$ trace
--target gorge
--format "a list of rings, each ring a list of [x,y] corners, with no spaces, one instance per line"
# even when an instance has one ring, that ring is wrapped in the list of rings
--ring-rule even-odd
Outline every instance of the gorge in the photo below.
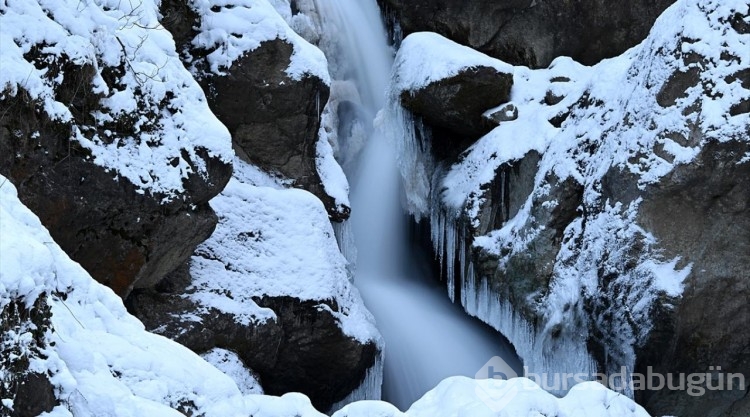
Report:
[[[372,416],[621,416],[748,417],[750,282],[746,269],[750,257],[750,5],[747,0],[636,1],[613,6],[597,0],[550,1],[250,0],[32,0],[6,0],[0,6],[0,416],[323,416]],[[702,381],[664,388],[639,386],[639,375],[656,375]],[[476,379],[481,371],[495,377],[502,364],[505,374],[527,372],[530,378]]]

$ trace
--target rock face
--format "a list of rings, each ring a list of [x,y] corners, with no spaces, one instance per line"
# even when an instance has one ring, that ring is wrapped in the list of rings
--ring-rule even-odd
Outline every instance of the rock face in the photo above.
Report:
[[[17,34],[16,42],[27,52],[12,57],[27,66],[24,86],[6,83],[0,97],[0,173],[17,186],[21,200],[39,216],[54,238],[74,260],[81,263],[94,277],[125,298],[133,288],[150,287],[186,260],[198,244],[210,235],[217,221],[207,202],[222,189],[231,176],[231,151],[227,132],[209,112],[198,86],[179,62],[157,47],[163,33],[144,35],[141,48],[133,51],[107,46],[107,41],[118,45],[140,35],[137,28],[118,37],[105,37],[94,52],[69,49],[65,53],[82,54],[74,59],[46,47],[67,42],[72,34],[48,16],[41,20],[51,28],[51,39],[37,40]],[[164,53],[160,75],[169,76],[148,78],[132,68],[143,64],[143,53]],[[18,66],[8,68],[6,75],[11,76]],[[33,12],[45,16],[41,8]]]
[[[183,58],[196,75],[205,91],[212,111],[231,131],[236,152],[244,160],[291,181],[292,186],[310,191],[324,202],[333,221],[342,221],[348,218],[350,209],[327,193],[317,168],[317,145],[323,109],[329,98],[330,89],[327,81],[317,74],[309,73],[293,76],[288,71],[292,63],[292,56],[301,45],[285,33],[239,50],[233,58],[217,67],[212,56],[222,47],[215,45],[206,45],[201,42],[201,30],[215,29],[210,27],[211,23],[202,21],[202,13],[231,13],[235,5],[213,5],[210,12],[189,7],[182,0],[170,0],[161,3],[162,14],[169,17],[162,22],[173,34],[179,50],[183,51]],[[229,45],[227,55],[231,55],[234,44],[228,40]],[[277,16],[282,26],[286,24]],[[260,4],[247,8],[261,7]]]
[[[587,65],[594,64],[604,58],[616,56],[644,39],[655,20],[666,7],[672,4],[673,0],[640,0],[618,4],[602,0],[577,0],[565,2],[525,0],[486,1],[480,0],[378,0],[381,5],[401,28],[405,35],[420,31],[430,31],[439,33],[459,43],[466,45],[509,63],[533,67],[545,67],[557,56],[569,56]]]
[[[683,256],[681,262],[693,264],[693,272],[686,282],[686,290],[674,311],[660,311],[660,321],[649,340],[638,353],[638,370],[645,373],[647,366],[667,372],[699,373],[713,366],[750,377],[749,334],[745,323],[750,322],[750,281],[745,266],[750,260],[750,164],[740,162],[750,151],[747,141],[732,141],[724,143],[709,142],[691,164],[679,166],[660,183],[647,189],[637,221],[655,235],[669,256]],[[639,398],[656,415],[669,412],[678,415],[711,415],[712,410],[725,409],[726,415],[732,415],[726,405],[736,402],[734,412],[750,407],[750,401],[735,393],[709,392],[700,398],[687,401],[674,393],[654,392]]]
[[[210,184],[195,176],[195,193],[182,199],[163,204],[158,196],[145,195],[126,179],[117,180],[113,174],[89,161],[89,154],[71,140],[66,133],[70,126],[54,123],[31,108],[6,101],[0,104],[0,109],[13,109],[13,113],[20,117],[4,119],[0,133],[1,173],[6,176],[17,186],[22,201],[38,215],[55,239],[73,259],[80,263],[100,282],[108,286],[125,298],[133,288],[146,288],[154,285],[169,272],[183,263],[192,253],[197,245],[208,237],[214,229],[217,219],[207,203],[209,198],[218,193],[231,176],[231,165],[208,157],[202,161],[211,167],[211,180],[217,182]]]
[[[483,116],[484,112],[509,100],[509,95],[513,80],[511,74],[501,72],[493,68],[480,66],[465,69],[454,76],[436,81],[417,90],[401,92],[401,102],[403,106],[421,118],[434,129],[443,133],[434,137],[433,143],[438,154],[444,153],[439,149],[454,149],[462,147],[457,143],[466,142],[471,143],[491,130],[495,125]],[[456,138],[450,141],[450,137]]]
[[[274,320],[245,324],[240,323],[235,316],[216,310],[205,310],[199,305],[183,298],[183,289],[174,293],[142,292],[130,297],[130,310],[142,320],[148,329],[176,341],[196,352],[202,353],[218,347],[235,352],[246,366],[257,374],[264,391],[267,395],[282,395],[289,392],[300,392],[309,396],[317,410],[328,410],[337,402],[343,399],[360,385],[367,370],[373,366],[379,349],[374,343],[364,344],[344,335],[338,326],[336,318],[327,310],[336,311],[337,305],[324,301],[304,301],[291,297],[270,297],[254,300],[258,306],[272,310],[276,316]],[[174,318],[192,316],[191,320],[178,320]]]
[[[512,94],[514,98],[498,127],[475,143],[457,159],[437,161],[454,165],[433,183],[432,227],[435,247],[460,249],[442,256],[447,264],[458,258],[455,277],[456,296],[468,310],[506,334],[529,366],[557,372],[620,372],[623,365],[629,372],[670,374],[675,382],[689,374],[710,374],[710,385],[698,394],[685,388],[648,390],[639,385],[624,390],[655,415],[710,416],[744,415],[750,407],[748,391],[750,333],[745,325],[750,319],[750,278],[745,266],[750,260],[750,125],[745,104],[750,96],[748,10],[746,2],[681,1],[669,8],[642,45],[619,57],[588,68],[560,58],[547,70],[516,69]],[[734,375],[733,387],[727,385],[730,374]],[[587,355],[592,365],[579,361]],[[709,390],[724,381],[724,388]]]
[[[234,178],[220,196],[211,202],[220,219],[215,234],[201,245],[188,266],[161,283],[155,290],[135,293],[129,299],[130,311],[142,320],[148,329],[172,339],[201,354],[218,347],[235,352],[245,365],[257,373],[265,393],[276,395],[299,391],[309,396],[319,410],[328,410],[362,384],[368,370],[374,367],[381,348],[379,335],[356,290],[350,283],[345,261],[338,248],[329,219],[321,202],[309,193],[298,190],[277,190],[245,184]],[[236,166],[239,177],[247,167],[240,161]]]
[[[324,202],[333,220],[342,221],[348,217],[349,208],[337,207],[335,199],[326,193],[316,167],[316,147],[320,125],[320,116],[329,96],[329,87],[319,78],[310,76],[296,81],[285,74],[293,51],[292,45],[282,40],[277,39],[264,43],[258,48],[234,63],[225,75],[208,77],[203,82],[212,110],[230,129],[237,152],[246,161],[293,180],[293,186],[310,191]]]

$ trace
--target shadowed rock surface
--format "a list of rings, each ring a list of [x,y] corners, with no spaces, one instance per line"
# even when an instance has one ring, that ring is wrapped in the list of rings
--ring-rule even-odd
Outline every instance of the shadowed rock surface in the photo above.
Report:
[[[259,46],[233,62],[230,68],[224,68],[222,74],[216,74],[206,70],[205,56],[210,52],[194,47],[191,42],[198,32],[194,29],[200,26],[200,16],[182,0],[168,0],[161,3],[162,14],[166,17],[162,23],[172,33],[186,63],[202,73],[199,80],[205,92],[212,110],[229,129],[232,134],[235,151],[244,160],[291,181],[293,186],[309,191],[323,201],[333,221],[342,221],[349,217],[350,208],[336,203],[335,199],[326,193],[316,166],[316,147],[321,122],[320,116],[329,97],[330,88],[322,79],[308,74],[297,80],[288,76],[286,71],[290,64],[293,51],[293,45],[281,39],[262,42]]]
[[[217,347],[236,352],[245,365],[256,373],[266,394],[279,395],[290,392],[301,392],[309,396],[317,409],[328,410],[360,385],[362,377],[374,363],[379,349],[374,343],[363,344],[344,334],[330,311],[338,311],[339,307],[331,300],[301,301],[293,297],[266,297],[253,300],[261,307],[269,308],[277,315],[275,320],[242,324],[237,316],[201,307],[184,296],[191,293],[186,287],[190,280],[188,268],[184,267],[173,274],[156,289],[134,293],[128,300],[129,310],[143,321],[147,329],[179,342],[197,353],[203,353]]]
[[[404,36],[414,32],[425,31],[437,32],[455,41],[512,64],[534,67],[545,67],[557,56],[570,56],[582,63],[590,65],[603,59],[618,55],[644,39],[656,19],[673,1],[669,0],[639,0],[627,2],[613,2],[605,0],[576,0],[572,1],[508,0],[499,1],[473,0],[378,0],[390,18],[400,25]]]
[[[501,72],[493,68],[480,66],[463,70],[455,76],[440,80],[414,91],[405,91],[401,93],[401,102],[404,107],[423,119],[426,124],[430,125],[435,133],[432,143],[436,153],[442,155],[451,153],[456,154],[462,151],[477,139],[492,130],[494,123],[482,116],[484,112],[508,101],[513,79],[511,74]]]
[[[145,193],[126,179],[94,163],[90,153],[71,138],[73,123],[82,129],[113,129],[125,136],[134,133],[134,121],[118,120],[115,126],[96,126],[90,114],[100,108],[101,97],[92,92],[93,68],[79,67],[65,60],[43,63],[46,58],[40,54],[28,58],[53,68],[65,78],[58,91],[59,99],[69,104],[75,120],[64,123],[51,120],[39,103],[31,100],[21,91],[16,97],[4,96],[0,101],[0,172],[17,187],[20,199],[38,215],[57,243],[98,281],[110,287],[123,298],[134,288],[146,288],[154,285],[165,275],[183,263],[192,253],[197,245],[208,237],[215,227],[217,220],[207,201],[219,193],[231,176],[232,166],[200,149],[195,150],[200,161],[192,161],[184,151],[182,157],[193,167],[193,173],[182,183],[186,191],[173,198]],[[117,83],[117,70],[112,70],[108,78],[113,84]],[[205,166],[206,176],[200,175],[195,163]]]

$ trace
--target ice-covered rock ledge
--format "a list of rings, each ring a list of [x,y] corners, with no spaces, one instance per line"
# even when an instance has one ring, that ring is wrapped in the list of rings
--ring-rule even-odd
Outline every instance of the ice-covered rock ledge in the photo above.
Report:
[[[430,216],[436,253],[444,260],[450,296],[460,299],[465,308],[507,335],[533,372],[617,372],[621,368],[644,373],[649,366],[662,373],[694,373],[718,369],[750,376],[750,363],[747,356],[750,284],[745,266],[750,260],[750,117],[750,15],[747,1],[684,1],[675,2],[657,21],[646,41],[621,56],[587,67],[559,57],[546,69],[512,68],[513,84],[508,102],[485,112],[498,126],[454,160],[432,159],[429,143],[407,130],[401,143],[403,170],[410,210],[418,216]],[[407,36],[396,60],[394,102],[413,81],[425,85],[468,68],[491,65],[485,56],[432,35]],[[655,413],[703,416],[711,409],[727,412],[749,406],[745,391],[722,391],[691,398],[683,391],[629,392]],[[405,117],[395,102],[390,117]],[[435,75],[425,57],[437,59]]]

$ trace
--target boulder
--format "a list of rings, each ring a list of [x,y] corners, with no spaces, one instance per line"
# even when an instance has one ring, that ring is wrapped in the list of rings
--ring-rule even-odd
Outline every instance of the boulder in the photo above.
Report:
[[[148,330],[169,338],[201,354],[220,348],[235,352],[246,366],[256,374],[265,394],[278,396],[291,392],[301,392],[308,396],[317,410],[328,410],[360,386],[367,371],[374,366],[380,349],[375,342],[363,343],[345,334],[339,325],[340,308],[334,300],[314,300],[302,301],[291,296],[254,298],[253,302],[273,315],[272,319],[247,322],[236,315],[203,306],[188,298],[192,291],[186,290],[185,283],[191,281],[186,267],[165,281],[155,290],[136,291],[128,300],[128,309],[141,320]]]
[[[331,93],[328,81],[311,71],[298,76],[291,76],[288,71],[292,62],[292,57],[299,48],[315,48],[308,44],[302,45],[281,31],[278,37],[260,41],[259,45],[241,50],[232,58],[232,52],[227,52],[226,66],[212,66],[209,59],[222,45],[206,49],[196,41],[202,24],[214,24],[203,21],[201,13],[231,12],[233,8],[255,8],[263,5],[245,6],[238,5],[212,6],[211,11],[200,11],[180,0],[168,0],[161,3],[164,27],[172,32],[186,65],[190,66],[204,89],[212,110],[231,132],[235,150],[240,158],[290,181],[291,185],[311,192],[323,201],[333,221],[342,221],[349,217],[350,208],[327,193],[317,167],[317,145],[321,123],[321,115]],[[279,26],[287,26],[279,15]],[[226,49],[237,48],[236,43]]]
[[[43,54],[28,54],[28,59],[41,65],[51,65],[51,71],[59,71],[64,80],[55,91],[59,99],[67,103],[74,118],[66,121],[52,119],[39,101],[33,99],[22,89],[14,96],[5,93],[0,100],[0,112],[5,116],[0,121],[0,173],[8,178],[18,189],[20,199],[37,214],[61,247],[96,279],[125,298],[133,288],[151,287],[165,275],[182,264],[192,253],[197,245],[210,235],[216,224],[216,217],[208,204],[209,199],[219,193],[231,176],[232,166],[225,159],[203,148],[192,149],[191,156],[186,149],[168,149],[175,154],[170,164],[176,169],[184,161],[191,171],[182,182],[183,189],[170,196],[164,193],[145,191],[115,169],[110,169],[97,163],[90,149],[83,146],[71,135],[74,130],[103,133],[116,129],[117,135],[126,137],[141,129],[159,129],[159,118],[153,114],[152,126],[136,126],[133,120],[119,119],[110,126],[97,125],[91,116],[95,111],[107,112],[101,101],[103,97],[94,93],[93,79],[96,74],[92,66],[77,66],[63,57],[52,60]],[[116,90],[116,76],[112,75],[112,88]]]
[[[484,1],[480,0],[378,0],[382,8],[387,11],[393,23],[398,24],[405,35],[421,31],[437,32],[457,42],[471,47],[512,64],[534,67],[545,67],[557,56],[570,56],[584,64],[591,65],[605,58],[616,56],[643,40],[658,16],[674,0],[638,0],[625,3],[614,3],[603,0],[577,0],[565,2],[529,0]]]
[[[219,223],[213,235],[200,246],[188,264],[153,289],[136,292],[128,299],[129,310],[144,322],[147,329],[170,338],[201,354],[218,347],[235,352],[246,366],[257,374],[264,392],[275,395],[299,391],[309,396],[318,409],[327,410],[355,390],[363,381],[369,369],[374,367],[382,346],[372,318],[350,280],[346,261],[339,249],[329,217],[319,199],[304,190],[258,187],[238,180],[249,167],[241,161],[236,164],[236,176],[211,204],[219,217]]]
[[[512,74],[499,71],[494,68],[479,66],[477,67],[465,68],[456,75],[433,82],[419,89],[412,91],[402,91],[401,96],[401,102],[403,106],[422,118],[429,126],[447,130],[454,134],[476,140],[488,132],[495,126],[482,116],[488,110],[508,101],[511,88],[513,84],[513,78]]]
[[[300,80],[292,80],[285,72],[293,52],[292,45],[279,39],[262,43],[260,47],[235,62],[225,75],[207,77],[202,83],[207,93],[212,110],[232,132],[235,149],[241,158],[266,170],[293,180],[293,186],[308,190],[324,202],[333,220],[342,221],[348,217],[349,210],[342,207],[337,207],[335,199],[326,193],[316,166],[316,148],[320,126],[320,116],[328,99],[330,88],[319,77],[307,76]]]

